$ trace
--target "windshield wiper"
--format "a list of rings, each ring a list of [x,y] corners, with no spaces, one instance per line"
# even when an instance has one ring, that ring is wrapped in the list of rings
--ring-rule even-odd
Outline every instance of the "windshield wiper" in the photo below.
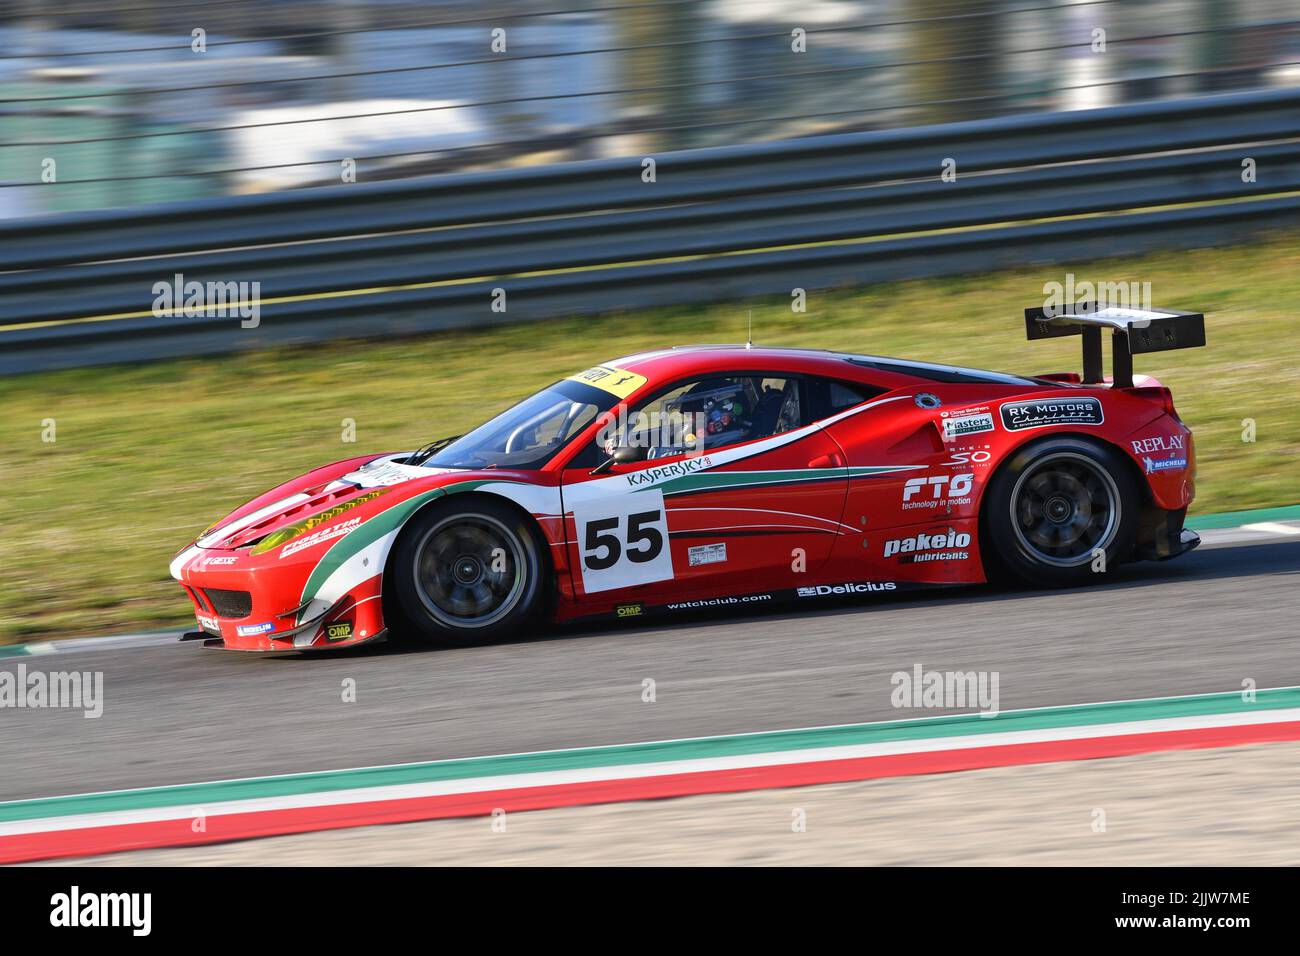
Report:
[[[432,441],[421,447],[406,459],[404,463],[413,466],[420,465],[438,451],[444,448],[462,436],[455,435]]]

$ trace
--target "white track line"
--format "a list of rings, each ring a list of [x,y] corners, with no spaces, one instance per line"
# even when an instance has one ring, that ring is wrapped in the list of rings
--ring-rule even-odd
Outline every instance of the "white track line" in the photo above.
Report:
[[[1241,526],[1242,530],[1257,531],[1273,534],[1292,535],[1300,535],[1300,526],[1293,525],[1276,522],[1260,522]]]

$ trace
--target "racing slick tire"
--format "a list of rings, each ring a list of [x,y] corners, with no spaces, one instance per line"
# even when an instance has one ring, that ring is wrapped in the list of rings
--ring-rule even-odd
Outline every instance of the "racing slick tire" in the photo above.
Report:
[[[985,539],[992,547],[985,551],[994,561],[992,570],[1009,572],[1011,576],[1040,587],[1068,587],[1098,580],[1099,572],[1114,566],[1131,556],[1139,521],[1140,492],[1130,464],[1112,447],[1080,437],[1062,436],[1035,441],[1016,451],[991,479],[982,514]]]
[[[513,508],[480,495],[442,502],[417,514],[407,526],[394,547],[390,562],[391,578],[407,635],[422,643],[464,647],[486,644],[520,633],[538,619],[549,594],[549,560],[539,534],[529,519]]]

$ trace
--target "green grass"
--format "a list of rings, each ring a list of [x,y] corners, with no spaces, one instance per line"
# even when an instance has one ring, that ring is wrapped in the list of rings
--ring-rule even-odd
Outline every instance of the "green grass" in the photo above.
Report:
[[[192,620],[183,595],[166,573],[171,555],[214,519],[249,498],[313,466],[366,452],[404,449],[466,428],[550,381],[622,354],[666,344],[743,340],[750,306],[758,343],[835,348],[1033,373],[1079,369],[1078,339],[1026,343],[1020,310],[1041,301],[1043,285],[1073,271],[1079,281],[1151,281],[1154,305],[1206,311],[1209,345],[1204,349],[1137,357],[1136,367],[1173,387],[1182,416],[1196,431],[1199,468],[1198,512],[1270,507],[1300,502],[1300,372],[1296,337],[1300,330],[1300,234],[1284,234],[1243,249],[1163,253],[1138,260],[1085,263],[809,294],[807,314],[792,314],[787,297],[442,334],[397,341],[318,345],[291,350],[0,378],[0,469],[5,491],[0,508],[6,558],[0,565],[0,642],[175,625]],[[1243,418],[1256,421],[1257,442],[1242,442]],[[356,421],[356,443],[342,442],[343,419]],[[44,419],[55,419],[57,441],[42,441]]]

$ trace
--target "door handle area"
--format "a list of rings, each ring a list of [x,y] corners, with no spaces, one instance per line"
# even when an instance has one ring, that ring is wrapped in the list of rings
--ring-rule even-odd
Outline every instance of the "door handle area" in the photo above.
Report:
[[[811,459],[808,463],[808,468],[835,468],[842,467],[844,463],[843,458],[837,451]]]

